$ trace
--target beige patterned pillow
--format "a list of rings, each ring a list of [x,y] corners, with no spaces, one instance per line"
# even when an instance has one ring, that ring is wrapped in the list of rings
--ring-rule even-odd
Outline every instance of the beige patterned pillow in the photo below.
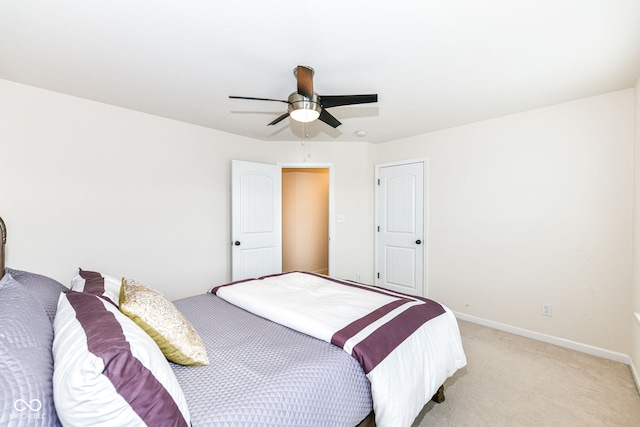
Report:
[[[167,359],[175,363],[183,365],[205,365],[209,363],[205,347],[194,328],[176,307],[159,292],[145,285],[123,277],[121,286],[119,306],[120,310],[151,336],[158,345]]]

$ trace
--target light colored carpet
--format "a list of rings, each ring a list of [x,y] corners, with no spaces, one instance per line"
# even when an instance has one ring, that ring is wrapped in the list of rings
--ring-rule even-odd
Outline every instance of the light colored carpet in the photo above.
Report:
[[[425,406],[414,423],[414,427],[440,426],[492,426],[563,426],[640,426],[640,396],[634,382],[629,365],[619,363],[493,329],[464,321],[459,321],[463,344],[469,364],[445,382],[445,402],[438,404],[431,402]]]

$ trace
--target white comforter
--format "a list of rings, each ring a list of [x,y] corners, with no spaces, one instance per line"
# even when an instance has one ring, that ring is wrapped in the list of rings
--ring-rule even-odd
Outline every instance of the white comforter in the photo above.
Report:
[[[377,288],[308,273],[294,272],[234,283],[214,288],[212,292],[231,303],[255,314],[314,337],[340,346],[359,361],[370,381],[376,422],[377,427],[395,427],[410,426],[423,407],[448,377],[467,364],[456,319],[449,309],[432,301]]]

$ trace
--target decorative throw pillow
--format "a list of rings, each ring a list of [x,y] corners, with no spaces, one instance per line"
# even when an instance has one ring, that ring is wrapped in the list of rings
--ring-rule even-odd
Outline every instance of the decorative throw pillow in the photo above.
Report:
[[[60,293],[70,290],[59,282],[46,276],[30,272],[6,268],[6,272],[10,274],[18,282],[43,306],[51,322],[54,320]]]
[[[77,274],[71,279],[71,289],[75,291],[88,293],[105,298],[117,306],[119,302],[119,295],[121,284],[121,280],[115,278],[98,272],[83,270],[80,268]]]
[[[43,308],[22,285],[13,278],[11,274],[5,274],[0,281],[0,426],[60,426],[55,409],[52,382],[54,365],[51,350],[53,332],[50,321]]]
[[[168,300],[161,293],[134,280],[123,278],[120,294],[120,310],[129,317],[153,338],[160,348],[167,359],[175,363],[185,365],[205,365],[209,363],[205,347],[196,331],[180,311]]]
[[[149,336],[111,304],[103,299],[87,293],[71,292],[61,295],[54,325],[53,355],[55,364],[53,378],[55,403],[61,422],[69,426],[112,426],[154,425],[190,426],[190,417],[185,397],[169,364]]]

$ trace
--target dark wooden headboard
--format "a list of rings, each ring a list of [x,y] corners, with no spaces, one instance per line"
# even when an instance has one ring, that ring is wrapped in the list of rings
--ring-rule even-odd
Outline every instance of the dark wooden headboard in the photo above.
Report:
[[[0,233],[1,237],[0,244],[0,277],[4,276],[5,264],[5,248],[7,233],[5,223],[0,216]]]

